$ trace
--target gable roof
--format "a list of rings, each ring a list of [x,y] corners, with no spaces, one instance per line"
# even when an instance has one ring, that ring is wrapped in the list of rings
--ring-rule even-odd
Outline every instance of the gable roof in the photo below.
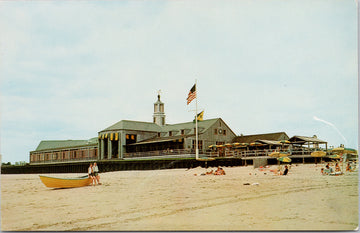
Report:
[[[161,131],[161,126],[158,125],[154,123],[148,122],[133,121],[127,120],[122,120],[99,132],[102,132],[116,130],[130,130],[149,131],[157,132]]]
[[[98,139],[97,137],[86,140],[47,140],[41,141],[35,151],[47,150],[51,149],[51,150],[55,149],[66,148],[80,147],[93,145],[97,145],[98,141]]]
[[[249,143],[254,142],[257,140],[266,140],[279,141],[284,139],[288,140],[289,139],[288,135],[284,132],[277,132],[275,133],[262,134],[248,135],[236,136],[233,140],[233,142],[245,143]]]
[[[163,126],[162,129],[163,132],[174,131],[178,131],[182,129],[192,129],[192,131],[195,127],[195,122],[191,122],[193,121],[189,122],[174,124],[168,124]],[[218,119],[221,119],[219,118],[214,118],[216,119],[211,119],[200,121],[198,121],[198,124],[199,132],[201,132],[200,128],[204,128],[203,129],[202,131],[206,131],[209,128],[214,124],[215,124]]]
[[[259,139],[255,141],[258,142],[269,145],[281,146],[282,145],[279,141],[273,140],[269,140]]]
[[[298,142],[300,144],[307,143],[305,142],[320,143],[326,143],[328,142],[319,139],[315,137],[299,136],[294,136],[288,140],[291,142]]]
[[[193,130],[195,127],[195,122],[191,121],[191,122],[180,123],[176,124],[167,124],[163,126],[158,125],[155,123],[135,121],[126,120],[122,120],[107,128],[99,132],[99,133],[107,131],[122,130],[136,130],[141,131],[160,132],[179,131],[183,129],[190,129],[189,133],[194,133]],[[211,119],[200,121],[198,121],[199,132],[204,132],[219,120],[221,120],[221,118],[214,118],[216,119]]]

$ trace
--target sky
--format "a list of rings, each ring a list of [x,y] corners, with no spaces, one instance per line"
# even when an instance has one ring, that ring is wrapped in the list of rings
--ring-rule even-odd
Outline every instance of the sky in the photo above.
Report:
[[[89,139],[97,136],[98,132],[122,120],[130,120],[152,122],[153,104],[157,99],[157,91],[161,89],[161,99],[165,105],[166,123],[171,124],[193,121],[195,104],[186,105],[186,96],[193,85],[197,80],[198,110],[204,110],[204,119],[222,118],[237,135],[286,132],[288,136],[315,136],[336,147],[343,143],[347,147],[358,148],[358,76],[357,37],[357,4],[355,0],[205,0],[187,1],[183,0],[77,1],[0,1],[0,151],[3,162],[29,161],[29,152],[35,150],[41,140]]]

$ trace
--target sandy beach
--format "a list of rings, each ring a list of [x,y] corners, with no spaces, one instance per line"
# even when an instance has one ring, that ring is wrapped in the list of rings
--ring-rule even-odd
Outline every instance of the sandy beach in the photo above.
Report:
[[[224,167],[226,175],[220,176],[200,174],[215,168],[202,168],[141,171],[125,171],[100,173],[102,185],[68,189],[47,189],[41,182],[38,175],[1,175],[1,231],[98,231],[183,230],[188,231],[203,230],[207,231],[218,230],[254,231],[259,230],[355,230],[358,226],[358,172],[349,172],[341,176],[323,176],[320,172],[322,165],[300,164],[291,168],[287,176],[277,176],[270,172],[276,165],[261,171],[252,167]],[[73,177],[81,174],[50,174],[59,177]]]

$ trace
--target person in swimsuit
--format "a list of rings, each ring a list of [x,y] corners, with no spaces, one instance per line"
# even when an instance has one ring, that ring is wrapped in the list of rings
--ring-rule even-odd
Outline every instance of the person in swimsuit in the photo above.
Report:
[[[283,175],[287,175],[288,173],[288,166],[286,165],[285,167],[285,171],[284,169]]]
[[[91,182],[93,186],[95,183],[95,178],[93,172],[93,166],[91,163],[88,169],[88,175],[90,179],[91,177],[92,182]]]
[[[95,181],[97,181],[97,184],[101,185],[100,181],[100,177],[98,173],[99,173],[99,170],[96,161],[93,165],[94,177]]]

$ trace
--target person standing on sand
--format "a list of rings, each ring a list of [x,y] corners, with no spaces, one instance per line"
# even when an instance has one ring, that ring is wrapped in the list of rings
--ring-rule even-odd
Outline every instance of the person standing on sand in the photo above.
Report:
[[[95,177],[93,175],[93,165],[90,163],[88,170],[88,177],[91,178],[92,182],[91,182],[93,186],[95,182]]]
[[[100,181],[100,177],[98,173],[99,173],[99,170],[96,161],[93,166],[94,174],[94,181],[97,181],[97,184],[101,185]]]

